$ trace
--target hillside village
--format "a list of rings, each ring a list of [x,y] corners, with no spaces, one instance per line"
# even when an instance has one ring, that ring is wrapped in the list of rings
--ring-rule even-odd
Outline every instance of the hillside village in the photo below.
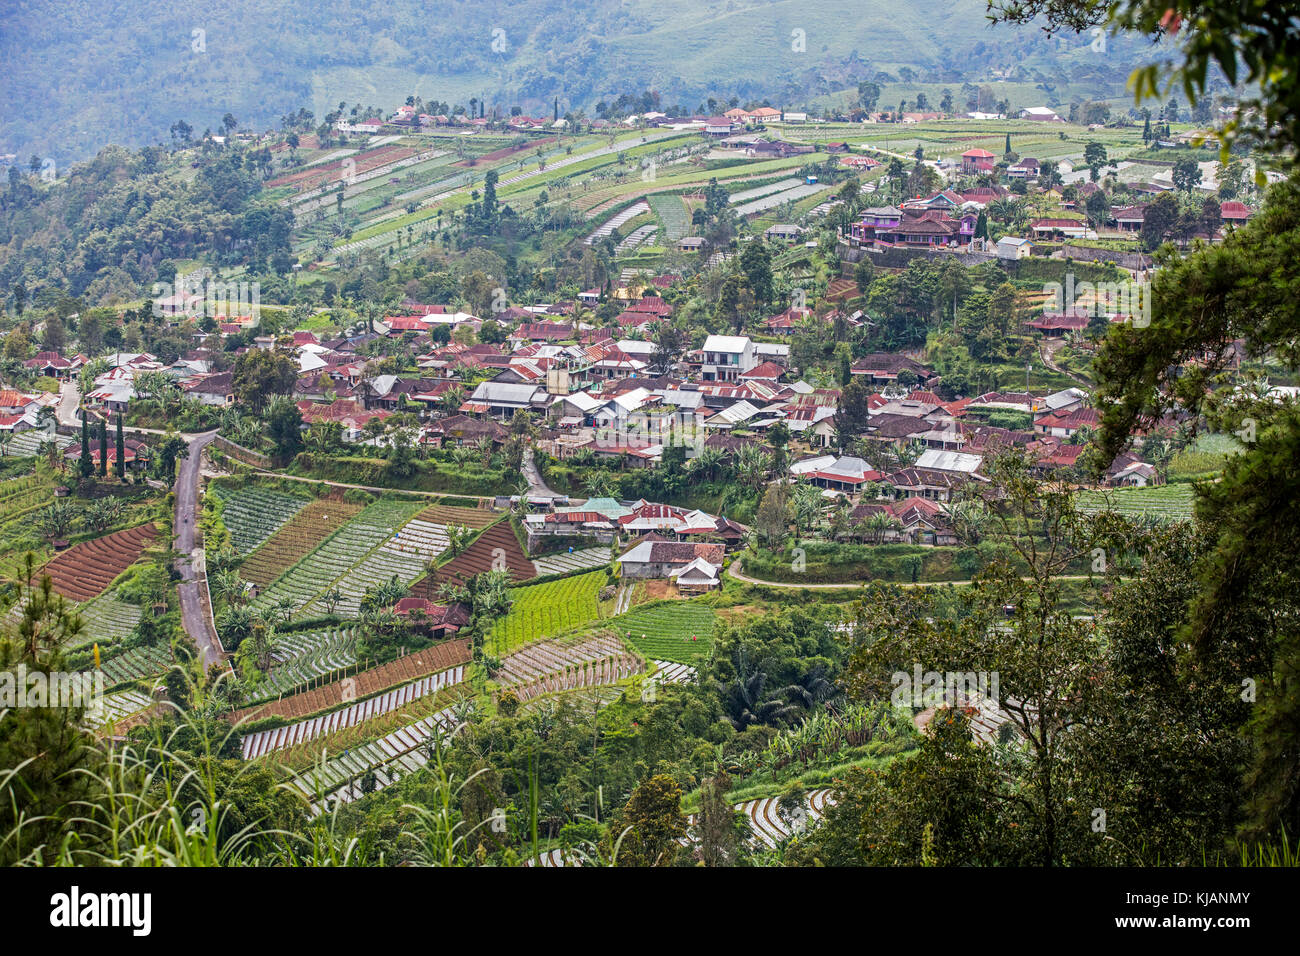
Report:
[[[960,82],[883,105],[884,73],[808,105],[724,95],[688,110],[647,91],[541,114],[485,97],[288,113],[274,130],[245,129],[232,114],[201,134],[179,119],[168,144],[113,148],[53,176],[10,155],[0,211],[0,610],[10,658],[90,675],[104,684],[97,706],[66,720],[71,736],[139,762],[123,779],[194,759],[239,819],[309,847],[253,840],[264,862],[426,863],[430,854],[469,865],[1142,865],[1274,853],[1275,828],[1295,813],[1267,726],[1238,691],[1248,684],[1278,708],[1272,665],[1290,652],[1276,625],[1294,612],[1271,523],[1287,528],[1289,429],[1300,388],[1293,342],[1277,333],[1288,255],[1273,239],[1300,202],[1286,162],[1258,144],[1214,138],[1258,114],[1222,91],[1190,104],[1048,98],[1040,88]],[[32,849],[0,849],[4,862],[86,862],[49,790],[31,825],[51,828]],[[934,808],[955,792],[967,803],[975,839]],[[1096,838],[1090,807],[1108,807],[1112,837]],[[1271,783],[1243,805],[1246,776]],[[921,694],[924,673],[941,676],[939,696]]]

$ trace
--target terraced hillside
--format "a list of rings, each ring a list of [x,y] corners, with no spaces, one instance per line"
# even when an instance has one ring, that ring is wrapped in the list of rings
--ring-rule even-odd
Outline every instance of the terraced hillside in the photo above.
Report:
[[[246,555],[252,552],[309,503],[309,499],[289,494],[258,485],[229,489],[214,484],[209,491],[222,501],[222,517],[237,554]]]
[[[360,512],[361,506],[339,500],[322,499],[303,508],[273,534],[240,566],[239,573],[243,579],[265,587],[308,554]]]
[[[437,586],[449,580],[462,584],[475,574],[492,570],[507,570],[513,582],[522,582],[537,576],[536,569],[521,547],[508,520],[502,520],[488,528],[461,554],[451,561],[437,569],[432,579],[426,578],[420,590],[431,599],[435,599]]]
[[[145,548],[156,540],[158,532],[154,524],[144,524],[75,545],[49,562],[42,572],[50,575],[55,590],[66,597],[79,601],[86,601],[98,595],[119,575],[138,559]]]
[[[306,609],[324,611],[324,604],[315,600],[323,592],[337,585],[348,597],[348,607],[353,613],[360,596],[345,577],[383,543],[390,538],[420,509],[420,503],[386,499],[381,499],[372,503],[279,578],[259,596],[255,604],[262,607],[268,607],[285,598],[290,598],[296,612]],[[347,613],[341,604],[339,611]]]

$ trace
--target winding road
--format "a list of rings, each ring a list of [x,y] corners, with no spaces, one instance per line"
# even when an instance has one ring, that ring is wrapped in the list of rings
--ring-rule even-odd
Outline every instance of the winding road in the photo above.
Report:
[[[195,531],[202,451],[216,436],[216,430],[189,437],[188,456],[181,460],[175,488],[174,532],[176,549],[180,554],[174,565],[183,577],[178,589],[183,626],[202,653],[205,671],[224,660],[224,650],[202,598],[201,589],[206,587],[203,552],[195,543]]]

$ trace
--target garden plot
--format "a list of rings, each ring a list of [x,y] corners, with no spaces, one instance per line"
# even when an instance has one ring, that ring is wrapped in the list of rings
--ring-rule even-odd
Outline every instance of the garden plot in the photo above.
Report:
[[[788,202],[793,202],[818,193],[830,188],[827,184],[801,184],[794,188],[757,199],[734,208],[736,215],[742,217],[756,214],[776,207]]]
[[[343,754],[294,777],[290,785],[305,797],[312,801],[313,816],[337,802],[350,803],[364,795],[360,779],[371,770],[375,772],[375,791],[382,790],[407,774],[420,770],[430,758],[426,745],[437,734],[447,736],[458,726],[452,708],[447,708],[406,727],[401,728],[374,742],[350,749]]]
[[[696,669],[690,665],[674,662],[658,660],[651,660],[655,668],[653,678],[656,682],[664,684],[680,684],[694,682],[696,675]]]
[[[153,702],[150,696],[139,690],[125,690],[117,693],[104,695],[98,713],[87,713],[87,724],[95,728],[102,727],[110,723],[116,723],[149,707]]]
[[[118,600],[112,593],[107,593],[79,607],[78,613],[84,623],[83,629],[77,637],[75,646],[81,646],[95,642],[108,643],[128,637],[134,630],[142,615],[142,610],[139,606]]]
[[[395,575],[402,583],[409,583],[422,576],[429,562],[448,548],[447,526],[417,519],[407,523],[386,540],[359,565],[338,582],[337,587],[343,595],[336,608],[337,612],[346,616],[358,614],[365,590],[369,587],[387,582]],[[319,598],[305,609],[306,614],[326,610]]]
[[[107,686],[114,686],[146,677],[159,675],[170,667],[172,660],[168,647],[162,645],[134,647],[119,655],[102,661],[101,668],[105,676]]]
[[[610,560],[610,550],[606,547],[577,550],[573,552],[553,555],[532,559],[539,576],[547,576],[590,568],[604,567]]]
[[[271,607],[284,598],[291,600],[296,613],[309,605],[323,612],[323,604],[312,602],[324,591],[328,589],[342,578],[395,533],[421,507],[420,503],[381,499],[370,505],[275,582],[255,603],[261,607]]]
[[[711,646],[716,618],[712,608],[697,601],[682,600],[659,602],[638,607],[609,621],[609,625],[622,637],[644,654],[658,660],[691,663],[698,657],[707,655]]]
[[[310,502],[306,499],[255,485],[232,489],[224,489],[215,484],[210,491],[223,502],[222,517],[236,551],[240,555],[250,554]]]
[[[248,700],[252,703],[293,692],[315,678],[351,667],[356,664],[357,628],[335,628],[290,633],[277,636],[275,640],[272,665],[264,680]]]
[[[305,507],[267,539],[264,544],[246,559],[240,567],[239,574],[243,579],[265,587],[308,554],[360,512],[359,505],[335,500],[320,500]]]
[[[729,204],[734,205],[748,203],[763,197],[804,185],[804,181],[798,178],[788,178],[778,182],[738,192],[730,195]]]
[[[490,646],[497,655],[543,637],[549,637],[599,618],[598,594],[608,578],[603,570],[511,590],[512,605],[508,614],[497,622],[490,635]]]
[[[616,253],[621,254],[631,253],[641,246],[652,242],[658,232],[658,226],[654,224],[648,224],[638,228],[621,241],[616,247]]]
[[[1095,513],[1107,510],[1130,517],[1147,518],[1168,522],[1190,520],[1193,516],[1194,490],[1192,485],[1185,483],[1146,488],[1124,488],[1105,491],[1092,491],[1080,493],[1077,497],[1077,504],[1080,510],[1087,513]]]
[[[587,245],[591,245],[597,241],[609,236],[618,228],[640,215],[650,212],[650,206],[646,201],[640,200],[608,220],[582,241]]]
[[[11,457],[28,457],[35,456],[41,453],[41,446],[48,441],[53,441],[61,452],[75,443],[75,439],[70,439],[48,433],[40,429],[30,429],[15,435],[5,448],[5,455]]]
[[[643,672],[644,666],[640,658],[629,652],[615,636],[603,634],[576,641],[546,641],[527,646],[505,658],[494,678],[501,686],[510,688],[523,701],[546,694],[616,683],[620,680]]]
[[[457,665],[379,695],[321,716],[286,726],[244,736],[241,741],[243,759],[253,759],[296,745],[323,737],[392,711],[463,681],[465,676],[465,665]]]

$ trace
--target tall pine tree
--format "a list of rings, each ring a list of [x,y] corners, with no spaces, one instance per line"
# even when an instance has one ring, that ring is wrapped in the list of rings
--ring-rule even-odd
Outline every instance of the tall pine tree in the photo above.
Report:
[[[116,474],[119,481],[124,480],[125,474],[124,445],[123,426],[120,412],[116,419],[115,436]]]
[[[106,477],[107,473],[107,427],[105,418],[101,418],[99,422],[98,435],[99,452],[98,473],[102,477]]]
[[[81,455],[79,466],[79,471],[82,478],[87,479],[91,478],[93,473],[93,465],[90,455],[89,431],[86,413],[83,409],[82,414]]]

